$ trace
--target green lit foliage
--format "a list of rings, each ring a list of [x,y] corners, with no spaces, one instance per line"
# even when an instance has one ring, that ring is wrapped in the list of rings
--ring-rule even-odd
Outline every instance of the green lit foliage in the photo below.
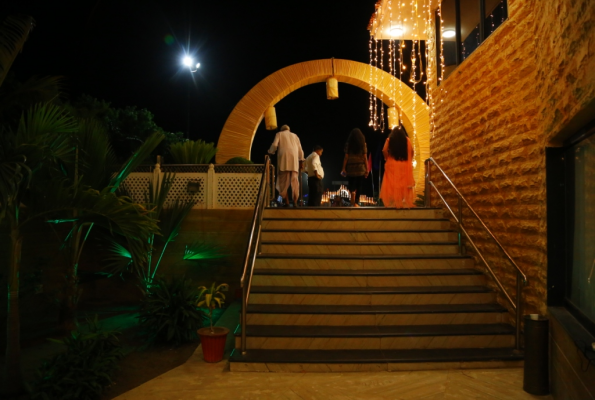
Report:
[[[137,263],[131,255],[131,248],[122,244],[118,238],[109,238],[111,253],[106,260],[108,268],[115,273],[120,273],[130,269],[139,276],[146,287],[150,287],[155,277],[164,254],[169,244],[173,242],[179,234],[182,223],[189,213],[196,202],[192,200],[183,201],[178,198],[167,202],[167,198],[176,176],[167,172],[157,185],[151,180],[146,194],[146,207],[150,216],[158,222],[160,234],[152,234],[147,238],[148,250],[146,263]]]
[[[51,400],[55,399],[68,400],[89,400],[98,399],[106,387],[112,383],[112,378],[118,367],[119,362],[125,354],[118,338],[119,332],[102,329],[98,322],[97,315],[93,320],[88,320],[84,330],[80,326],[64,339],[60,340],[51,340],[66,346],[66,351],[43,363],[37,373],[37,380],[33,385],[31,399]]]
[[[206,242],[200,242],[196,241],[186,246],[184,254],[183,259],[190,261],[201,261],[222,258],[226,255],[222,252],[224,247],[210,244]]]
[[[200,307],[205,307],[209,309],[208,315],[210,326],[211,333],[214,333],[213,326],[213,310],[217,308],[221,308],[225,300],[225,295],[222,293],[229,290],[229,285],[224,283],[217,286],[215,282],[208,288],[204,286],[199,287],[198,301],[197,306]]]
[[[226,163],[227,164],[254,164],[252,161],[243,157],[232,157],[234,158],[230,158]]]
[[[0,153],[0,220],[6,221],[10,238],[10,258],[8,272],[8,297],[6,375],[8,384],[7,393],[18,393],[20,389],[16,387],[21,379],[19,373],[20,354],[18,345],[19,329],[18,304],[21,250],[26,230],[33,220],[44,220],[54,222],[75,222],[80,227],[89,227],[97,224],[114,233],[120,234],[130,243],[147,243],[142,239],[158,232],[158,227],[145,208],[113,193],[112,187],[95,190],[81,185],[79,179],[71,179],[66,175],[64,166],[76,160],[76,149],[72,144],[72,137],[78,129],[76,121],[59,107],[52,104],[39,104],[23,114],[15,131],[3,125],[0,136],[4,136]],[[146,262],[147,251],[138,245],[132,255],[139,263]],[[82,247],[77,247],[78,257]],[[10,171],[16,172],[12,177]]]
[[[190,140],[183,142],[174,144],[170,146],[170,154],[174,164],[208,164],[216,154],[218,149],[215,147],[214,143],[207,143],[201,140],[194,141]]]
[[[173,343],[177,345],[197,338],[197,330],[202,326],[204,315],[197,306],[198,296],[198,291],[195,285],[185,277],[168,279],[156,278],[149,288],[141,306],[139,317],[140,325],[149,336],[150,340],[153,341]]]

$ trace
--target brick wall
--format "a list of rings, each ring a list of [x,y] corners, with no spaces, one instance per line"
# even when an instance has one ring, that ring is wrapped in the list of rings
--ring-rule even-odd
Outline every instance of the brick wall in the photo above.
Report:
[[[524,289],[525,311],[545,313],[546,289],[546,216],[545,147],[558,143],[593,112],[595,95],[595,3],[589,0],[509,0],[509,18],[435,90],[437,108],[436,129],[431,142],[432,155],[447,173],[528,276],[529,286]],[[515,293],[515,275],[512,267],[504,261],[497,249],[471,222],[467,212],[464,217],[478,244],[511,294]]]

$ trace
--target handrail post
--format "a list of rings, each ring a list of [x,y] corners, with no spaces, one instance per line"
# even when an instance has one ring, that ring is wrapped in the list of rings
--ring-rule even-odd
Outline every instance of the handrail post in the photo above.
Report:
[[[425,176],[425,185],[424,202],[425,202],[424,206],[427,208],[431,207],[431,200],[430,196],[431,196],[430,186],[431,172],[430,168],[431,164],[431,159],[426,159],[425,162],[426,173]]]
[[[458,238],[459,252],[462,256],[463,254],[462,233],[463,222],[462,217],[462,199],[461,197],[457,195],[458,205],[457,217],[458,223]]]
[[[246,336],[247,314],[247,307],[255,259],[259,246],[262,218],[267,198],[268,182],[269,176],[270,160],[267,154],[265,157],[265,164],[260,183],[255,206],[246,254],[242,276],[240,281],[242,289],[242,299],[241,318],[240,322],[241,326],[241,340],[240,349],[242,354],[246,354]],[[254,235],[257,225],[258,229],[256,240],[254,240]]]
[[[516,302],[516,313],[515,318],[516,316],[515,339],[515,350],[520,352],[521,348],[521,327],[522,305],[522,294],[523,280],[520,273],[517,270],[517,276],[516,280],[517,285]]]
[[[244,282],[242,286],[242,297],[241,320],[241,354],[244,355],[246,354],[246,323],[247,311],[246,313],[247,305],[247,284]]]

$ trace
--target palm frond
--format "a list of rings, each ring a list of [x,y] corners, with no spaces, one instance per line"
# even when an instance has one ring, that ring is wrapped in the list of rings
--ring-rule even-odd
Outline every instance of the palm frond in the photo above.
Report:
[[[163,134],[159,132],[155,132],[145,140],[145,141],[139,148],[122,166],[119,171],[116,172],[110,181],[109,186],[112,187],[112,191],[116,191],[120,184],[125,180],[127,176],[146,160],[150,156],[151,152],[155,149],[164,138]]]
[[[5,78],[19,52],[21,51],[28,36],[35,24],[34,18],[24,15],[11,15],[5,19],[0,27],[0,86]]]
[[[177,199],[179,200],[174,201],[172,205],[162,209],[159,215],[159,225],[161,233],[160,240],[164,240],[164,243],[169,243],[175,240],[179,233],[183,222],[192,209],[196,202],[192,200],[188,201],[184,201]]]
[[[111,173],[116,164],[116,160],[114,152],[111,146],[107,132],[103,124],[95,120],[88,119],[79,121],[79,129],[76,138],[80,151],[79,158],[81,161],[79,164],[79,174],[82,184],[97,189],[103,188],[108,185]]]
[[[23,83],[16,82],[11,85],[5,84],[0,93],[0,110],[5,113],[28,108],[33,105],[42,102],[50,102],[58,98],[61,93],[61,85],[62,77],[56,76],[51,76],[43,77],[33,76]]]
[[[213,143],[207,143],[201,140],[193,141],[189,140],[184,142],[174,144],[170,146],[170,154],[174,161],[174,163],[181,164],[206,164],[210,162],[217,152],[218,150]]]
[[[28,185],[31,178],[31,170],[26,162],[26,156],[15,153],[14,140],[14,135],[10,132],[5,131],[0,133],[0,223],[4,218],[9,208],[18,203],[19,187]]]
[[[195,241],[185,247],[183,259],[191,261],[212,259],[216,259],[225,257],[224,248],[220,246],[210,244],[206,242],[201,242]]]
[[[164,207],[170,190],[175,180],[175,174],[169,173],[165,173],[162,179],[157,184],[152,180],[149,181],[148,190],[145,194],[145,202],[152,207],[152,211],[156,219],[159,219],[160,214]]]
[[[70,134],[76,132],[78,128],[77,122],[73,117],[66,113],[64,109],[56,105],[48,103],[39,103],[23,114],[20,120],[16,136],[16,146],[24,147],[26,152],[32,149],[36,149],[41,151],[33,151],[27,156],[35,155],[35,160],[30,160],[30,162],[40,163],[47,159],[58,160],[65,160],[72,156],[73,152],[73,147],[70,141]]]

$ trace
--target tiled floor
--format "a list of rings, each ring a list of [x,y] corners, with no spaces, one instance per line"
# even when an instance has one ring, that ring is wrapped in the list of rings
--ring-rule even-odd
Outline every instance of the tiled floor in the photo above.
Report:
[[[216,364],[207,364],[202,359],[202,350],[200,346],[187,363],[164,374],[118,397],[119,400],[174,400],[207,399],[211,400],[226,399],[322,399],[361,399],[372,400],[389,399],[394,400],[417,399],[423,400],[480,399],[492,400],[497,399],[507,400],[526,399],[552,399],[551,396],[532,396],[522,391],[523,369],[447,370],[443,371],[335,373],[245,373],[229,372],[226,360]]]

